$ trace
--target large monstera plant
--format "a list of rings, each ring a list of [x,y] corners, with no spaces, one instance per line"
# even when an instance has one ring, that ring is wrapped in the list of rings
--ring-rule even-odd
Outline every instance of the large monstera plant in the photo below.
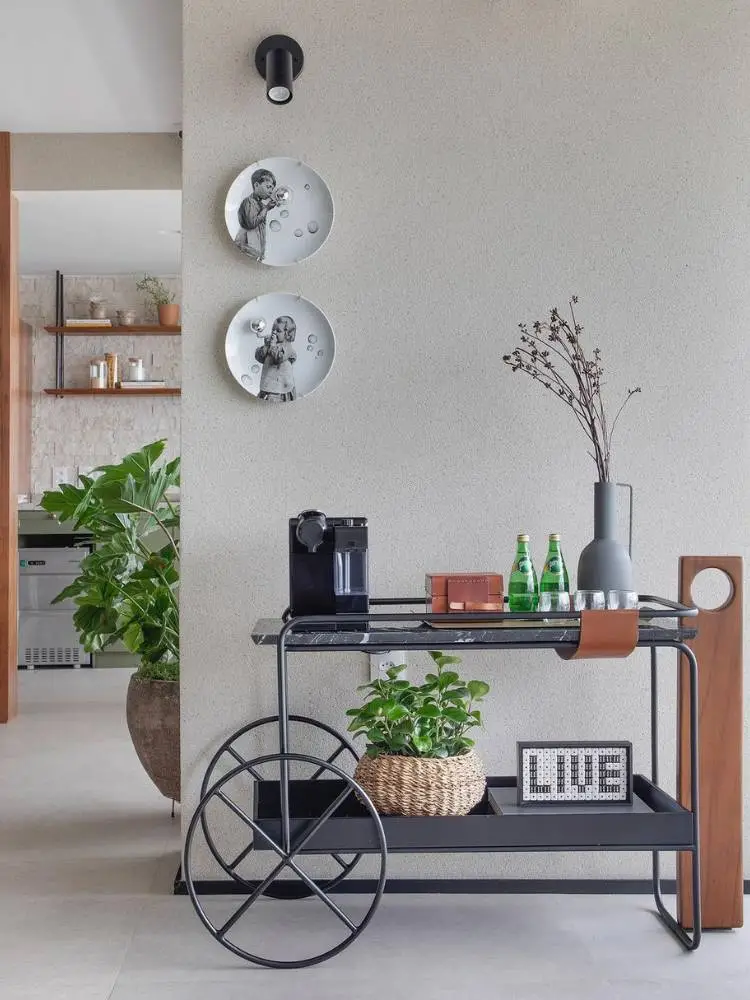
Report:
[[[80,575],[55,598],[55,603],[71,597],[77,606],[73,619],[85,650],[98,653],[119,640],[141,660],[137,676],[144,679],[177,680],[179,675],[179,625],[178,602],[179,572],[179,513],[167,492],[180,484],[180,459],[162,460],[166,442],[160,439],[123,458],[118,464],[100,466],[89,476],[80,477],[80,486],[65,485],[44,494],[41,506],[62,522],[73,522],[74,530],[86,529],[91,533],[96,549],[82,561]]]

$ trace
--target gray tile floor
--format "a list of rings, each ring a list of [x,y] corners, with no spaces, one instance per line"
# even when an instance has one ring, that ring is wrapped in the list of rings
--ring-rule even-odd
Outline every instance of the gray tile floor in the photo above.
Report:
[[[638,897],[528,896],[387,896],[362,939],[328,963],[308,970],[275,972],[248,966],[214,943],[200,925],[187,899],[169,895],[178,860],[178,822],[170,820],[169,807],[143,775],[129,741],[123,715],[127,671],[38,671],[21,675],[21,715],[12,725],[0,728],[0,996],[5,1000],[241,1000],[257,995],[269,1000],[300,996],[313,1000],[402,1000],[500,996],[522,1000],[642,1000],[750,998],[750,932],[709,933],[697,955],[686,955],[652,917],[650,899]],[[263,900],[256,934],[271,942],[295,924],[312,936],[318,932],[316,903],[289,904]],[[238,900],[222,898],[211,904],[229,916]]]

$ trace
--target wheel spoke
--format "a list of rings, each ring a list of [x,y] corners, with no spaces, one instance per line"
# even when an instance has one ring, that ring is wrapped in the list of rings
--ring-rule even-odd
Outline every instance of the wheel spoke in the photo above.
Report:
[[[358,925],[353,922],[303,870],[292,860],[288,859],[288,865],[308,887],[352,932],[356,931]]]
[[[347,747],[343,743],[326,759],[327,763],[333,763]],[[321,774],[325,773],[326,769],[322,764],[312,775],[310,780],[315,780],[320,777]]]
[[[216,933],[219,940],[223,941],[227,933],[252,905],[263,892],[274,880],[281,871],[287,864],[286,858],[282,860],[272,871],[253,891],[234,913]]]
[[[325,810],[321,816],[312,822],[306,829],[302,838],[294,847],[289,856],[291,859],[298,854],[319,829],[352,793],[351,787],[347,786]]]
[[[246,770],[258,781],[262,781],[264,780],[258,772],[250,766],[249,762],[230,746],[225,749],[237,762],[245,766]]]
[[[228,863],[228,867],[234,871],[238,866],[252,851],[254,847],[254,842],[251,841],[249,845],[245,848],[240,853],[234,860]]]
[[[340,865],[343,870],[348,870],[349,866],[350,866],[351,862],[347,862],[338,854],[335,853],[331,855],[334,860]]]
[[[222,792],[220,791],[216,793],[218,798],[222,801],[258,835],[263,838],[276,853],[280,857],[285,858],[287,855],[279,845],[249,816],[232,800]]]

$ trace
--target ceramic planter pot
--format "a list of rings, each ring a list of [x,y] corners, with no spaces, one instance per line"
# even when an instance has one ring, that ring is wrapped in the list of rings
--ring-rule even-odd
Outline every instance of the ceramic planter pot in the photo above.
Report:
[[[180,306],[176,302],[158,306],[158,312],[159,324],[165,326],[175,326],[179,324],[180,320]]]
[[[486,779],[482,763],[473,750],[459,756],[444,758],[423,758],[385,754],[373,758],[365,756],[358,763],[353,776],[368,795],[379,813],[410,816],[465,815],[480,802],[484,794]]]
[[[136,753],[143,767],[160,792],[167,798],[179,802],[180,798],[180,705],[179,682],[144,679],[133,673],[128,688],[126,706],[127,724]]]

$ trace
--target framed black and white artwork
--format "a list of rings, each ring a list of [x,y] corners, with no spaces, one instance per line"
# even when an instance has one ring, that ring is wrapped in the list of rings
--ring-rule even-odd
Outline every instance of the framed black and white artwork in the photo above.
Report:
[[[325,182],[315,170],[301,161],[288,157],[271,157],[253,163],[243,170],[231,185],[225,201],[225,221],[230,237],[239,251],[250,259],[271,266],[289,266],[309,258],[323,246],[333,227],[334,207],[331,193]]]
[[[291,402],[308,395],[320,386],[330,372],[335,357],[335,340],[333,330],[323,311],[310,301],[298,295],[276,292],[259,296],[245,304],[234,316],[228,328],[225,340],[225,353],[228,366],[235,380],[251,395],[269,402]]]
[[[532,804],[626,804],[632,802],[632,744],[628,742],[518,742],[517,800],[519,805]]]

